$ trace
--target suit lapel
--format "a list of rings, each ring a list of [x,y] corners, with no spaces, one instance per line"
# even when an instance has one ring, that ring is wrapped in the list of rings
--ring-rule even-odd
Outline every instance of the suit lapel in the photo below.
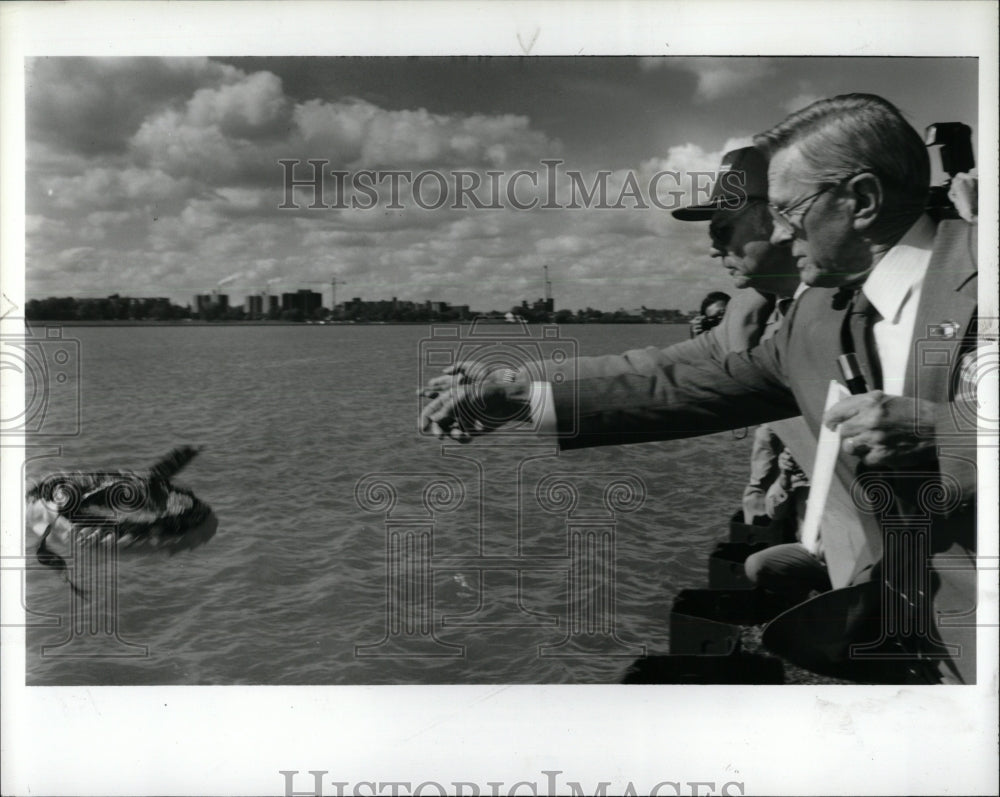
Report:
[[[976,228],[963,222],[943,221],[938,225],[934,249],[921,292],[917,313],[903,395],[938,402],[949,401],[949,377],[958,361],[959,350],[976,310],[976,271],[969,258],[970,234],[973,247]]]

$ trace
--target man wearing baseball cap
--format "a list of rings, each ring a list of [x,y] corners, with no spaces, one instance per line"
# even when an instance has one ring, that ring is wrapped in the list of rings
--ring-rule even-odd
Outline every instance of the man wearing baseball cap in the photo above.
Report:
[[[772,224],[767,205],[767,159],[757,148],[747,147],[725,153],[707,202],[675,210],[672,215],[683,221],[710,221],[711,257],[720,259],[740,291],[730,303],[722,323],[694,340],[663,350],[666,362],[693,362],[705,357],[724,358],[728,352],[747,350],[776,333],[801,283],[787,247],[774,247],[770,242]],[[742,498],[744,522],[749,524],[760,518],[780,512],[795,526],[798,512],[790,507],[774,507],[776,495],[779,502],[801,501],[807,490],[780,492],[781,458],[812,462],[812,436],[800,417],[756,427],[750,462],[750,476]],[[788,562],[767,556],[766,550],[748,561],[747,573],[755,583],[798,599],[812,590],[824,591],[832,588],[825,567],[817,558],[804,554],[802,561]]]
[[[702,335],[662,350],[659,354],[667,362],[696,362],[708,357],[723,357],[729,352],[746,350],[774,334],[799,284],[798,272],[785,247],[772,247],[770,243],[772,224],[767,207],[767,160],[755,147],[746,147],[725,153],[707,202],[673,210],[672,215],[681,221],[709,221],[710,255],[714,259],[720,259],[738,289],[744,289],[729,304],[722,322]]]

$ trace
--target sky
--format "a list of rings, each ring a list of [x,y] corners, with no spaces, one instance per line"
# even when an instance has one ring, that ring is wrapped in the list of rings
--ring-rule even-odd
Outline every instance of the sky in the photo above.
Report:
[[[963,121],[977,129],[977,61],[970,58],[594,57],[420,58],[152,58],[34,57],[26,63],[26,296],[167,296],[181,305],[217,287],[239,303],[249,293],[313,288],[331,304],[331,278],[338,279],[337,298],[434,300],[500,311],[543,294],[543,266],[548,264],[556,308],[695,308],[707,291],[731,287],[721,267],[707,256],[707,224],[677,221],[649,200],[649,183],[656,173],[678,172],[658,183],[661,204],[672,190],[690,192],[689,172],[713,170],[723,154],[815,99],[852,91],[878,93],[896,104],[919,131],[935,121]],[[297,188],[287,209],[284,160],[301,161],[294,178],[309,177],[308,159],[326,160],[327,171],[375,172],[368,194],[346,191],[347,208],[310,208],[311,192]],[[388,178],[376,180],[386,170],[433,171],[443,175],[447,202],[434,210],[440,182],[426,178],[416,199],[406,179],[393,209]],[[587,189],[606,171],[610,207],[569,207],[572,170]],[[521,177],[515,196],[522,204],[556,190],[558,208],[521,210],[504,201],[508,182],[519,169],[540,174],[537,190]],[[476,194],[487,207],[456,208],[456,172],[473,173],[484,183]],[[491,203],[488,172],[497,172],[502,199]],[[325,180],[324,203],[336,204],[336,183]],[[550,183],[542,160],[561,160]],[[637,185],[640,197],[621,193]]]

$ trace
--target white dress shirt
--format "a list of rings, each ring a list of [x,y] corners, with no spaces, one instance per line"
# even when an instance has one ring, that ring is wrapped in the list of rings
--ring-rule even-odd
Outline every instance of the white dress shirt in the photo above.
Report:
[[[926,215],[922,215],[895,246],[891,248],[873,268],[863,285],[862,291],[882,317],[872,329],[882,374],[882,389],[887,394],[902,395],[910,356],[917,310],[924,280],[934,245],[935,225]]]

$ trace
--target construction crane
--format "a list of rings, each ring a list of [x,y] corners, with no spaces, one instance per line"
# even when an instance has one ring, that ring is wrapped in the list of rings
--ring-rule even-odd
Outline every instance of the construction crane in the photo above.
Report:
[[[343,280],[339,280],[335,275],[328,281],[319,280],[309,281],[305,281],[304,284],[313,285],[330,285],[332,293],[331,298],[331,310],[335,310],[337,304],[336,299],[337,285],[343,286],[347,284]]]

